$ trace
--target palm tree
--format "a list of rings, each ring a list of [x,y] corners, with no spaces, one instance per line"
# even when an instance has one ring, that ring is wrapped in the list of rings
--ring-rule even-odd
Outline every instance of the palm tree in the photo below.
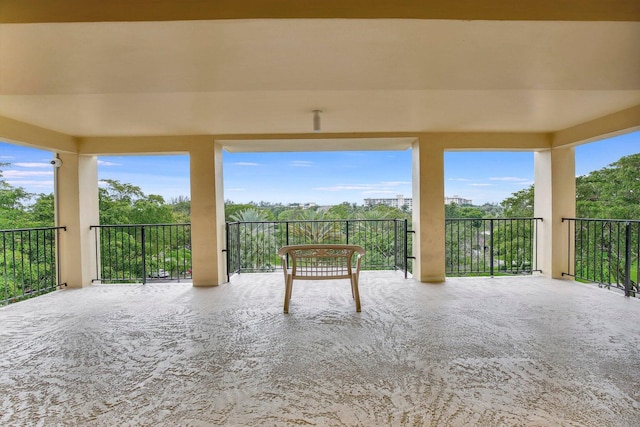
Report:
[[[315,243],[338,243],[343,240],[342,233],[340,229],[340,221],[330,220],[327,209],[310,210],[304,210],[299,213],[297,219],[301,222],[296,222],[292,224],[291,233],[295,237],[296,243],[302,244],[306,243],[310,244]]]
[[[266,213],[253,208],[249,208],[232,215],[231,219],[240,223],[239,232],[239,243],[241,248],[240,263],[242,269],[247,269],[255,271],[259,271],[267,269],[271,270],[276,262],[275,255],[277,251],[275,235],[275,227],[274,223],[269,221]]]

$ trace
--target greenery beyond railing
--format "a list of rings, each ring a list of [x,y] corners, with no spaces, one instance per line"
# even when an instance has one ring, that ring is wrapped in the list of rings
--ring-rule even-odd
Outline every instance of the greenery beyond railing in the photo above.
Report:
[[[0,304],[4,305],[50,292],[58,288],[59,266],[57,262],[58,254],[57,235],[61,229],[66,231],[66,227],[43,227],[0,231]]]
[[[227,223],[227,261],[229,274],[245,272],[267,272],[281,268],[281,262],[277,255],[278,248],[286,245],[322,243],[331,244],[356,244],[362,246],[366,252],[361,269],[374,270],[408,270],[407,253],[411,253],[411,243],[407,236],[408,221],[395,219],[354,219],[352,220],[316,220],[235,222]]]
[[[467,218],[463,219],[447,219],[445,223],[446,275],[452,276],[473,275],[526,274],[538,271],[536,261],[535,251],[537,239],[537,224],[543,220],[539,218],[504,218],[496,219]]]
[[[276,252],[283,245],[313,243],[345,243],[362,245],[367,253],[363,261],[363,269],[410,271],[412,245],[408,221],[395,219],[354,220],[315,220],[227,223],[227,273],[273,271],[281,267]],[[150,279],[191,279],[191,245],[190,224],[91,226],[95,234],[97,263],[96,280],[105,283],[144,283]],[[446,275],[478,275],[525,274],[540,270],[536,266],[537,228],[541,218],[495,219],[446,219]],[[627,296],[640,296],[638,280],[640,273],[640,220],[606,220],[562,218],[568,225],[569,249],[567,270],[563,275],[623,290]],[[58,233],[66,227],[45,227],[0,231],[0,304],[5,304],[48,292],[59,288],[59,249],[57,243]]]
[[[584,281],[597,283],[604,287],[609,288],[613,287],[624,291],[626,296],[640,296],[640,288],[638,284],[640,273],[639,257],[640,253],[640,220],[612,220],[572,218],[562,218],[568,225],[568,245],[570,249],[568,254],[567,271],[562,274]]]
[[[97,263],[95,280],[104,283],[146,283],[148,279],[171,279],[178,280],[191,278],[191,229],[190,224],[146,224],[142,225],[109,225],[91,226],[95,234]]]

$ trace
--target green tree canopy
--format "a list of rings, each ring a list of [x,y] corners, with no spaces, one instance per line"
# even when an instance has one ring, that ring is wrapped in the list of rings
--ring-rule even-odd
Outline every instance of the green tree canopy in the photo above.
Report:
[[[634,219],[640,218],[640,153],[623,157],[604,168],[576,178],[576,188],[577,204],[576,209],[578,217],[589,218]]]
[[[173,213],[175,219],[180,223],[186,223],[190,222],[191,209],[190,206],[190,199],[185,196],[180,196],[176,198],[172,198],[169,202],[169,206]]]
[[[54,211],[55,210],[54,203],[54,197],[53,193],[48,194],[40,193],[37,197],[34,203],[30,208],[31,217],[33,222],[32,226],[46,227],[53,226],[55,222]]]
[[[534,185],[529,186],[529,187],[514,193],[509,197],[502,201],[501,204],[504,210],[504,216],[508,218],[515,218],[534,217]]]
[[[253,204],[237,204],[230,201],[226,201],[225,204],[225,217],[226,221],[238,221],[233,219],[235,217],[242,216],[241,212],[247,210],[251,209],[264,212],[266,210],[263,208],[259,208]],[[265,212],[265,218],[271,217]]]
[[[244,222],[264,222],[269,220],[266,212],[257,209],[253,207],[251,207],[244,210],[237,212],[231,216],[231,221]]]
[[[0,229],[13,229],[26,228],[31,226],[31,219],[27,212],[28,203],[33,194],[28,193],[24,188],[12,186],[3,177],[2,170],[0,169]],[[9,163],[0,163],[0,168],[7,167]]]
[[[172,223],[177,222],[170,206],[166,204],[163,197],[158,195],[145,195],[140,187],[115,180],[108,179],[101,181],[106,185],[99,187],[99,198],[100,224],[110,225],[115,224],[149,224]]]

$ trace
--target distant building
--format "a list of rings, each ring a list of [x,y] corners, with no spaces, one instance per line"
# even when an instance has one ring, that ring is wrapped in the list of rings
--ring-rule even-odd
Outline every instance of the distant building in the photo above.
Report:
[[[314,202],[310,202],[308,203],[292,203],[288,205],[289,207],[307,209],[313,208],[317,207],[317,204]]]
[[[458,205],[471,205],[473,204],[471,199],[465,199],[456,195],[452,196],[454,197],[446,197],[445,195],[445,204],[454,204],[454,203]]]
[[[397,195],[396,198],[368,198],[364,199],[364,205],[369,207],[381,204],[401,209],[405,204],[408,208],[408,210],[412,210],[413,204],[412,198],[406,198],[402,195]],[[445,197],[445,204],[472,205],[472,200],[463,198],[457,195],[452,196],[454,197]]]
[[[402,195],[397,195],[397,198],[368,198],[364,199],[364,205],[369,207],[381,204],[401,209],[406,205],[408,210],[412,210],[413,203],[411,198],[406,198]]]

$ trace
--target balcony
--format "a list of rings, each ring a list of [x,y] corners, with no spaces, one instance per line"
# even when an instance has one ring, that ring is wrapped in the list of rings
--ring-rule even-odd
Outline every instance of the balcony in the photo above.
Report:
[[[368,252],[362,264],[363,270],[401,270],[407,278],[412,269],[413,232],[407,220],[387,219],[369,220],[352,219],[346,220],[247,222],[227,223],[225,247],[227,282],[234,273],[272,272],[281,269],[277,251],[283,245],[319,243],[359,244]],[[91,225],[94,245],[92,257],[96,259],[93,283],[105,284],[192,281],[191,224],[157,224],[135,225]],[[539,256],[538,231],[543,221],[539,218],[500,218],[490,219],[472,218],[468,219],[446,219],[445,228],[446,277],[518,275],[540,272],[537,262]],[[604,220],[563,218],[567,225],[567,260],[562,276],[572,277],[579,281],[596,283],[603,287],[622,290],[626,296],[640,296],[638,280],[640,272],[640,220]],[[0,231],[1,302],[6,304],[52,291],[63,285],[59,278],[61,259],[58,242],[59,233],[65,231],[65,227]]]
[[[579,252],[576,238],[561,219],[575,217],[575,146],[639,129],[640,101],[637,46],[640,30],[638,2],[589,1],[588,7],[558,0],[547,2],[471,2],[463,9],[453,2],[418,2],[408,7],[402,2],[329,2],[312,9],[290,0],[276,6],[254,0],[218,7],[212,3],[159,0],[154,8],[132,2],[131,7],[64,0],[65,7],[37,0],[9,3],[0,16],[2,71],[0,139],[51,151],[62,166],[54,170],[56,225],[66,227],[43,282],[32,246],[21,246],[22,257],[9,260],[21,270],[25,298],[51,283],[68,288],[0,308],[0,424],[107,425],[294,425],[636,425],[640,415],[640,382],[637,367],[640,330],[638,300],[571,280],[613,279],[629,297],[637,287],[637,261],[620,266],[624,247],[603,242],[593,247],[613,250],[591,269],[592,251]],[[357,315],[338,283],[295,286],[290,316],[282,315],[282,278],[278,273],[240,274],[228,281],[224,216],[223,152],[270,152],[412,150],[413,226],[413,278],[391,271],[365,271],[360,282],[363,312]],[[188,154],[189,158],[191,213],[191,280],[178,239],[177,256],[167,251],[112,257],[116,271],[127,261],[132,278],[115,275],[114,284],[91,284],[105,279],[92,225],[98,224],[98,155]],[[496,269],[541,270],[544,276],[452,278],[446,265],[457,265],[458,250],[447,254],[444,203],[444,158],[446,151],[530,151],[534,157],[534,216],[541,219],[534,252],[485,249],[489,235],[481,232],[475,244],[459,246],[477,258],[461,270],[494,275]],[[130,280],[170,281],[156,276],[174,273],[187,283],[124,285]],[[314,109],[323,109],[321,127],[311,121]],[[286,181],[272,191],[286,192]]]
[[[451,278],[444,284],[425,284],[391,271],[364,271],[361,276],[362,313],[354,311],[347,281],[295,282],[289,315],[282,314],[283,280],[280,273],[241,274],[219,287],[199,288],[187,284],[101,285],[59,291],[0,309],[0,374],[3,399],[0,423],[7,426],[44,422],[53,425],[295,425],[523,425],[634,425],[640,414],[640,372],[637,368],[637,350],[640,346],[640,306],[637,301],[590,285],[541,277]]]

